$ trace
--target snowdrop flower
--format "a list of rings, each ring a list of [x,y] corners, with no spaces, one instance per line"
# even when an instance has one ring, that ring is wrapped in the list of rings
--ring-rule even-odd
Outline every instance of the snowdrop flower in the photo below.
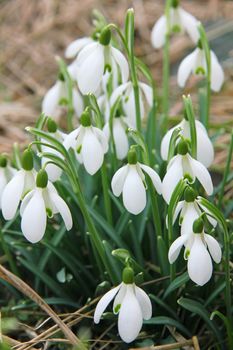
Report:
[[[65,81],[64,82],[64,77],[60,74],[59,78],[56,82],[47,92],[42,102],[42,112],[46,115],[55,118],[59,115],[59,110],[61,110],[61,106],[67,104],[68,93]],[[74,84],[72,92],[73,106],[76,116],[80,116],[83,111],[84,107],[82,97],[78,90]],[[77,63],[72,63],[68,68],[68,72],[70,72],[71,77],[76,76]]]
[[[42,169],[38,172],[36,180],[36,188],[28,193],[24,198],[21,204],[20,210],[20,214],[22,218],[21,223],[21,228],[24,235],[26,239],[32,243],[36,243],[42,239],[46,230],[47,216],[50,218],[55,214],[60,213],[65,224],[67,230],[70,230],[72,227],[72,217],[69,209],[67,205],[63,199],[58,195],[57,191],[53,185],[48,180],[48,176],[45,170]]]
[[[150,299],[147,295],[142,289],[135,285],[134,280],[134,274],[132,268],[126,267],[123,271],[123,282],[116,287],[112,289],[103,296],[98,303],[94,315],[94,322],[98,324],[102,315],[110,302],[114,299],[113,308],[114,314],[118,314],[118,331],[121,338],[124,342],[129,343],[136,339],[142,327],[143,320],[149,320],[152,315],[152,307]]]
[[[205,190],[208,195],[211,195],[213,191],[213,185],[210,174],[204,165],[198,161],[192,158],[188,153],[188,143],[184,140],[178,144],[178,154],[172,158],[168,164],[167,169],[166,175],[164,177],[162,185],[162,192],[164,199],[168,204],[175,188],[179,181],[183,178],[187,178],[189,181],[194,182],[196,177]]]
[[[102,78],[106,70],[110,70],[114,63],[116,64],[120,71],[121,78],[123,83],[127,81],[129,74],[129,70],[127,61],[121,52],[117,49],[111,46],[110,42],[111,38],[111,33],[110,29],[106,27],[101,31],[98,42],[94,42],[84,47],[80,52],[77,58],[78,65],[77,78],[77,82],[80,90],[83,94],[94,93],[96,92],[101,83]]]
[[[49,180],[53,182],[57,181],[60,177],[62,173],[62,169],[56,165],[54,164],[45,164],[50,161],[50,159],[45,157],[42,157],[41,164],[43,168],[45,168],[48,175]],[[64,134],[57,129],[57,125],[53,119],[49,118],[47,122],[47,126],[49,134],[53,137],[55,138],[62,143],[63,143],[65,136]],[[42,145],[41,148],[43,153],[50,153],[61,158],[61,154],[59,152],[52,148],[48,146]],[[46,140],[42,140],[42,141],[48,144],[50,143]]]
[[[110,99],[110,105],[113,106],[114,104],[121,95],[121,99],[124,112],[127,118],[127,122],[132,128],[136,128],[136,116],[135,103],[133,86],[132,82],[128,82],[121,85],[117,88],[114,91]],[[140,82],[139,83],[139,95],[141,115],[142,119],[145,115],[145,105],[144,100],[146,101],[149,107],[152,107],[153,101],[153,95],[152,88],[148,85],[144,83]]]
[[[177,77],[178,81],[178,85],[183,88],[185,86],[186,82],[190,75],[192,73],[196,75],[200,75],[207,76],[207,66],[206,62],[205,53],[201,46],[200,41],[198,47],[190,54],[184,58],[179,67]],[[210,49],[211,78],[210,76],[211,84],[211,89],[216,92],[220,91],[224,81],[224,72],[219,62],[217,57],[214,52]]]
[[[13,168],[8,164],[6,156],[0,155],[0,210],[1,208],[1,200],[2,194],[7,184],[12,178],[15,174],[16,173],[16,169]]]
[[[88,37],[82,37],[84,38],[80,38],[73,41],[68,45],[65,51],[65,57],[68,59],[75,58],[82,49],[89,44],[93,43],[94,41],[92,38]]]
[[[199,38],[198,26],[198,22],[196,18],[186,11],[179,6],[179,0],[173,0],[172,3],[169,14],[169,20],[170,24],[171,32],[178,33],[182,33],[187,32],[190,37],[195,44]],[[167,23],[166,16],[164,15],[160,17],[153,27],[151,35],[151,41],[154,48],[161,48],[165,43],[165,38],[167,31]]]
[[[85,169],[90,175],[94,175],[101,167],[103,163],[104,159],[104,155],[108,150],[108,144],[107,139],[103,131],[91,125],[91,120],[89,112],[86,109],[83,113],[80,119],[81,126],[73,131],[65,138],[64,145],[67,150],[73,148],[75,151],[76,156],[79,162],[84,164]]]
[[[203,164],[204,166],[209,167],[212,163],[214,159],[214,149],[212,143],[209,138],[207,131],[204,126],[200,121],[196,120],[195,121],[197,140],[197,160]],[[191,139],[190,130],[190,125],[189,121],[184,118],[179,124],[169,130],[165,135],[162,140],[161,145],[161,155],[163,160],[167,160],[168,156],[170,139],[174,130],[181,127],[180,135],[187,139]]]
[[[114,195],[119,197],[122,192],[123,198],[123,202],[126,209],[132,214],[136,215],[143,211],[146,205],[146,187],[145,176],[143,171],[148,174],[151,179],[154,186],[158,194],[161,194],[161,181],[159,175],[151,168],[141,163],[137,162],[137,158],[135,150],[131,149],[128,153],[128,164],[120,168],[115,174],[112,179],[111,185]]]
[[[127,155],[129,148],[129,142],[127,136],[126,131],[128,127],[125,120],[126,118],[122,116],[117,116],[119,117],[115,117],[112,121],[112,126],[113,138],[116,150],[116,155],[117,159],[121,160],[125,158]],[[111,123],[107,122],[104,127],[103,131],[105,134],[108,140],[110,139],[110,134],[111,136],[110,129],[110,124]]]
[[[218,264],[221,260],[221,248],[218,242],[210,235],[205,233],[203,229],[203,222],[200,218],[194,221],[193,226],[192,233],[186,233],[177,238],[170,247],[168,255],[169,261],[171,264],[174,263],[178,256],[183,245],[185,246],[185,251],[184,256],[188,261],[188,272],[190,279],[200,286],[202,286],[209,281],[212,275],[213,268],[212,263],[211,257]]]
[[[13,219],[15,215],[20,202],[28,192],[32,190],[35,186],[35,181],[36,173],[33,167],[33,156],[31,150],[25,150],[22,157],[22,169],[16,172],[12,179],[8,183],[5,187],[3,191],[1,199],[2,213],[5,220],[9,220]]]

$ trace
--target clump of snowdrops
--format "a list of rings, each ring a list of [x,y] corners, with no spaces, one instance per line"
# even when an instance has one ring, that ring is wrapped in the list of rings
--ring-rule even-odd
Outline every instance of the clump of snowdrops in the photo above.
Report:
[[[20,265],[35,274],[34,286],[42,295],[63,298],[63,305],[82,305],[96,294],[101,295],[94,312],[94,325],[91,320],[88,325],[94,333],[117,322],[117,328],[109,330],[110,338],[128,343],[135,341],[137,345],[149,345],[159,342],[162,336],[168,343],[172,341],[168,331],[161,332],[163,325],[170,326],[185,337],[200,333],[204,340],[203,349],[214,343],[220,348],[233,345],[230,270],[230,245],[227,220],[221,210],[222,194],[229,175],[229,159],[222,183],[215,190],[209,169],[214,159],[214,148],[208,132],[211,91],[220,91],[225,76],[215,53],[211,50],[202,24],[180,6],[179,1],[167,1],[165,13],[154,25],[151,37],[153,48],[164,50],[163,77],[163,89],[161,94],[147,66],[134,55],[134,10],[128,9],[123,30],[96,13],[92,35],[73,41],[64,52],[68,63],[57,57],[59,69],[57,80],[45,95],[42,104],[42,112],[35,126],[25,128],[35,138],[22,153],[15,146],[12,159],[3,153],[0,159],[0,206],[3,218],[2,236],[5,241],[3,247],[12,271],[17,274]],[[183,110],[176,125],[169,129],[169,45],[171,36],[186,34],[193,40],[194,50],[180,64],[177,75],[177,88],[183,101]],[[182,91],[191,73],[201,76],[202,108],[193,106],[191,96],[182,96]],[[61,114],[67,122],[67,130],[61,130],[56,122]],[[19,254],[17,264],[12,257],[12,248],[6,248],[10,241]],[[216,314],[221,320],[212,320]],[[107,306],[113,302],[112,309]]]

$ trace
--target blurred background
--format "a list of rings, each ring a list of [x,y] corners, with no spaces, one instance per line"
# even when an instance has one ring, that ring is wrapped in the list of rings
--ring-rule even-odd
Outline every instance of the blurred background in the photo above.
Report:
[[[71,41],[77,38],[91,33],[91,12],[95,7],[104,14],[108,21],[112,21],[122,26],[124,22],[125,11],[130,7],[134,7],[136,15],[136,54],[142,58],[150,67],[159,87],[161,87],[162,59],[162,50],[157,51],[151,47],[150,34],[153,25],[163,12],[165,1],[155,0],[136,0],[132,1],[122,0],[114,1],[108,0],[39,0],[0,0],[0,143],[0,152],[10,151],[13,142],[24,143],[26,139],[25,126],[33,124],[40,112],[41,100],[46,91],[55,81],[57,74],[56,55],[63,57],[64,50]],[[226,81],[221,92],[213,96],[211,108],[211,132],[215,139],[216,155],[214,169],[220,172],[224,168],[233,120],[233,1],[215,0],[190,1],[182,0],[181,5],[204,23],[210,43],[211,48],[215,51],[225,71]],[[181,95],[183,91],[176,85],[176,74],[178,65],[181,60],[194,46],[187,36],[181,35],[172,39],[171,48],[172,75],[171,84],[171,115],[177,115],[182,107]],[[196,82],[195,78],[190,80],[184,93],[191,93],[194,101],[198,99],[195,86]]]

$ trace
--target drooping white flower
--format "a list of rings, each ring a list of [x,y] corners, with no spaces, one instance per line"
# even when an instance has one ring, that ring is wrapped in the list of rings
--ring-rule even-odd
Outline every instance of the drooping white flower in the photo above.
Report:
[[[36,243],[42,239],[44,235],[46,228],[47,220],[47,216],[51,218],[55,214],[60,213],[65,224],[67,230],[70,230],[72,227],[72,217],[69,209],[67,205],[64,200],[60,197],[52,183],[48,182],[48,178],[47,174],[45,170],[40,170],[37,176],[36,183],[36,188],[28,193],[24,198],[21,204],[20,209],[20,214],[22,218],[21,223],[21,228],[24,235],[26,239],[32,243]]]
[[[162,194],[166,202],[169,203],[173,192],[176,186],[181,179],[186,177],[189,181],[194,182],[196,178],[197,178],[209,196],[213,193],[213,185],[211,177],[208,171],[204,165],[190,156],[188,153],[188,146],[186,141],[181,141],[178,145],[178,155],[174,156],[169,162],[167,167],[167,171],[164,177],[162,184]]]
[[[128,127],[125,120],[126,118],[122,116],[113,119],[112,124],[112,128],[113,138],[115,146],[117,159],[121,160],[125,158],[127,155],[129,148],[129,143],[126,131]],[[111,133],[110,130],[110,126],[109,122],[107,122],[104,127],[103,131],[109,141]]]
[[[80,119],[81,125],[65,137],[64,145],[67,150],[73,148],[75,151],[76,156],[79,162],[84,164],[85,169],[90,175],[94,175],[101,167],[103,163],[104,159],[104,155],[108,150],[108,143],[107,138],[102,130],[91,125],[91,121],[89,113],[84,111]]]
[[[198,22],[196,18],[192,15],[179,6],[178,1],[174,1],[170,9],[169,16],[170,28],[171,32],[178,33],[182,33],[186,32],[190,37],[195,44],[199,38],[198,26]],[[151,40],[153,47],[157,48],[161,48],[165,42],[165,38],[167,31],[167,24],[166,15],[162,15],[155,24],[152,30],[151,36]]]
[[[16,173],[16,169],[12,168],[8,162],[6,157],[2,155],[0,155],[0,210],[1,208],[1,200],[2,194],[5,188],[8,183]]]
[[[118,314],[118,331],[121,338],[124,342],[129,343],[136,339],[142,327],[143,320],[150,320],[152,313],[152,307],[150,299],[147,295],[142,289],[135,285],[131,270],[133,270],[129,268],[125,268],[123,274],[123,282],[119,285],[108,292],[101,298],[96,307],[94,315],[94,322],[98,324],[102,315],[110,302],[114,299],[113,308],[114,314]]]
[[[127,61],[122,53],[117,49],[110,45],[111,36],[111,32],[108,28],[104,28],[101,33],[98,42],[91,43],[83,48],[80,52],[77,58],[78,65],[77,76],[77,82],[81,92],[84,94],[95,93],[100,85],[104,74],[106,70],[111,69],[115,64],[119,69],[121,77],[123,83],[127,81],[129,74],[129,70]]]
[[[65,51],[65,57],[69,59],[74,58],[75,58],[82,49],[89,44],[93,43],[94,41],[92,38],[88,37],[82,37],[84,38],[79,38],[71,42],[67,47]]]
[[[58,166],[54,164],[48,163],[50,164],[46,164],[51,160],[43,155],[41,162],[42,167],[45,168],[48,175],[49,180],[53,182],[57,181],[60,177],[62,173],[62,169]],[[65,134],[64,134],[57,129],[57,126],[55,122],[54,122],[50,117],[47,122],[48,131],[49,135],[50,135],[55,138],[62,143],[63,143],[65,136]],[[56,150],[48,146],[42,145],[41,146],[42,152],[45,153],[49,153],[56,156],[60,158],[62,158],[61,154]],[[42,140],[43,143],[44,141],[47,145],[48,144],[50,143],[46,140]]]
[[[115,89],[110,99],[110,105],[113,106],[114,104],[121,95],[121,99],[124,113],[127,118],[127,123],[130,127],[135,128],[136,126],[136,117],[135,102],[133,86],[132,82],[128,82],[121,85]],[[148,85],[139,81],[139,95],[141,118],[144,118],[145,114],[145,101],[150,108],[153,103],[153,95],[152,88]]]
[[[189,77],[191,73],[198,75],[207,76],[207,66],[206,61],[205,54],[204,50],[199,47],[197,47],[193,52],[185,57],[181,63],[178,69],[177,79],[178,81],[178,85],[183,88],[185,86],[186,82]],[[211,81],[211,89],[216,92],[220,91],[224,81],[224,72],[215,54],[211,49],[210,53],[211,75],[210,79]]]
[[[22,157],[22,169],[16,172],[15,174],[5,187],[2,194],[1,199],[2,214],[5,220],[9,220],[13,219],[15,215],[20,202],[28,192],[35,188],[35,181],[36,173],[33,167],[33,161],[32,152],[28,150],[25,150]]]
[[[42,111],[45,115],[50,116],[56,119],[58,116],[61,109],[62,105],[67,102],[68,97],[68,93],[66,84],[61,75],[61,80],[57,80],[55,84],[49,89],[43,99],[42,104]],[[72,94],[72,100],[73,106],[76,116],[80,116],[83,111],[84,107],[82,96],[75,85],[73,85]],[[74,62],[68,67],[68,71],[72,78],[76,77],[77,64],[78,63]]]
[[[214,149],[211,141],[209,138],[207,131],[204,126],[199,120],[195,120],[197,140],[197,160],[207,167],[208,167],[212,164],[214,157]],[[162,159],[167,160],[169,149],[169,145],[172,134],[175,129],[181,128],[180,135],[187,139],[191,139],[190,130],[190,123],[184,118],[179,124],[169,130],[165,135],[162,140],[161,145],[161,153]]]
[[[185,233],[176,239],[171,246],[169,250],[168,256],[170,264],[174,263],[178,256],[183,245],[185,246],[185,251],[184,255],[185,259],[188,259],[188,273],[191,280],[197,284],[201,286],[208,282],[211,278],[213,269],[211,257],[218,264],[221,260],[221,248],[218,242],[210,235],[205,233],[203,229],[203,221],[201,225],[199,219],[194,221],[192,232]]]
[[[145,176],[143,171],[150,177],[155,188],[158,194],[161,194],[161,181],[159,175],[151,168],[141,163],[137,162],[136,152],[134,150],[130,150],[128,154],[128,164],[120,168],[113,176],[111,184],[112,190],[115,196],[119,197],[122,192],[123,198],[123,202],[126,209],[132,214],[136,215],[143,211],[146,205],[146,197]]]

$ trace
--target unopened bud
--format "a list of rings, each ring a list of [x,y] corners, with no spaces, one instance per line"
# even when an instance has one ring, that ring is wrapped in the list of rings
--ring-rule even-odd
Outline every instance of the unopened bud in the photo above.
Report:
[[[134,282],[134,273],[133,269],[129,267],[125,267],[122,274],[122,281],[126,284],[133,284]]]
[[[42,169],[38,172],[36,180],[36,186],[40,188],[46,188],[48,183],[48,177],[47,172],[43,169]]]
[[[33,168],[33,154],[31,150],[27,149],[23,152],[22,159],[22,168],[27,171],[31,171]]]

